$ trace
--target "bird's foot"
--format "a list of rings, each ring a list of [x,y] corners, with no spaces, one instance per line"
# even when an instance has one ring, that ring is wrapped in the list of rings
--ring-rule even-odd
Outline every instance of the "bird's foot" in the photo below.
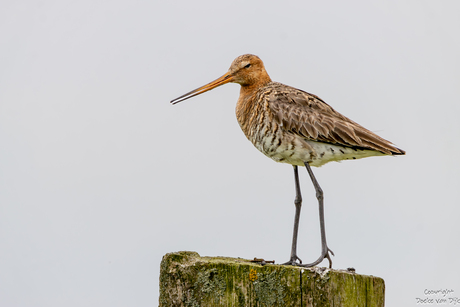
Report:
[[[330,255],[331,253],[333,257],[334,256],[335,256],[333,252],[333,251],[328,248],[327,247],[327,251],[323,259],[326,259],[327,258],[329,262],[329,268],[332,268],[332,261]]]
[[[302,260],[296,255],[292,256],[290,260],[288,262],[284,263],[281,264],[283,265],[290,265],[297,266],[302,264]]]
[[[312,267],[320,263],[325,259],[328,259],[329,263],[329,268],[332,268],[332,262],[331,255],[335,256],[334,255],[333,251],[328,248],[327,247],[326,252],[325,252],[315,261],[311,263],[307,264],[302,264],[302,261],[297,256],[291,257],[291,260],[285,263],[282,264],[285,265],[290,265],[304,267]],[[299,259],[299,262],[295,261]]]

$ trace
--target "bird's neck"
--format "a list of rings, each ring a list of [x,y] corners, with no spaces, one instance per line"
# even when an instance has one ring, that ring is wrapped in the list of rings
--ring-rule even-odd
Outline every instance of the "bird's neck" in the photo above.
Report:
[[[258,79],[257,83],[246,85],[241,85],[240,94],[236,107],[236,115],[240,126],[247,138],[251,140],[251,127],[258,121],[253,115],[261,112],[256,111],[261,108],[262,104],[258,102],[257,95],[258,91],[263,88],[271,82],[272,82],[270,78],[267,73],[267,78],[262,79]]]
[[[265,86],[271,82],[273,82],[272,81],[268,74],[265,72],[266,73],[260,75],[256,80],[251,80],[254,81],[248,84],[241,85],[240,93],[240,97],[249,97],[256,93],[259,89]]]

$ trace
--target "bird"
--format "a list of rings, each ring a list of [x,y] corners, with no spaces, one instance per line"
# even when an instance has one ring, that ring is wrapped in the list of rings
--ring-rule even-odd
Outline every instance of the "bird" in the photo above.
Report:
[[[235,83],[240,84],[240,93],[236,106],[236,116],[240,127],[247,138],[256,148],[266,156],[277,162],[291,164],[294,170],[295,191],[295,215],[290,260],[282,264],[305,267],[311,267],[320,263],[327,258],[332,269],[332,250],[327,246],[324,213],[324,193],[312,171],[311,166],[318,167],[333,161],[351,160],[374,156],[388,156],[405,155],[405,151],[341,114],[316,95],[284,84],[272,81],[262,61],[258,56],[251,54],[244,54],[234,60],[225,74],[213,81],[172,100],[170,104],[175,104],[228,83]],[[297,254],[297,241],[302,199],[298,171],[298,166],[305,167],[314,186],[319,208],[321,247],[321,254],[316,260],[310,263],[303,263]]]

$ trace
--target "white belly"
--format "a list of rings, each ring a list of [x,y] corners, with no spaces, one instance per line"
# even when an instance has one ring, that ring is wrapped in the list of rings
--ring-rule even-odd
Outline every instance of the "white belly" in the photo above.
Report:
[[[304,163],[307,162],[312,166],[318,167],[332,161],[337,161],[357,159],[373,156],[381,156],[386,155],[378,151],[354,149],[347,147],[297,138],[297,136],[293,136],[289,139],[284,135],[282,142],[278,143],[276,139],[274,141],[270,138],[265,139],[260,142],[255,142],[253,145],[268,157],[277,162],[300,166],[304,166]]]
[[[316,157],[313,157],[309,165],[318,167],[332,161],[337,161],[355,159],[359,159],[367,157],[376,156],[384,156],[385,154],[377,151],[371,150],[363,150],[346,147],[324,143],[312,141],[307,141],[312,147],[316,153]]]

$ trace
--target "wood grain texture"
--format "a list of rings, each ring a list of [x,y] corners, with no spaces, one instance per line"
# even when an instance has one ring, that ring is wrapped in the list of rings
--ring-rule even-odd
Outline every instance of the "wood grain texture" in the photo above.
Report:
[[[331,306],[354,307],[358,306],[383,307],[385,287],[383,279],[377,277],[357,274],[341,270],[334,270],[316,267],[306,269],[293,266],[267,264],[263,266],[241,258],[213,257],[201,257],[195,252],[178,252],[164,255],[161,265],[160,280],[160,295],[159,306],[228,306],[232,307],[273,306],[321,306],[326,307]]]

